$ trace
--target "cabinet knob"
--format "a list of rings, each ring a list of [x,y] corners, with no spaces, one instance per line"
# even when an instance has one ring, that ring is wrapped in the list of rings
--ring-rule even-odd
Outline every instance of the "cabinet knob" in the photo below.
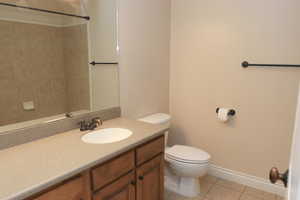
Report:
[[[139,180],[143,180],[145,178],[143,176],[139,176]]]
[[[134,186],[136,185],[136,181],[131,181],[131,185],[135,185]]]

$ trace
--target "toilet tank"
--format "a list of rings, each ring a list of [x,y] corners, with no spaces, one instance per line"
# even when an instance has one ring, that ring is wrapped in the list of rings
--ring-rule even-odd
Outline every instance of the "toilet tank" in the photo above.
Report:
[[[170,123],[171,117],[169,114],[161,113],[158,113],[154,114],[147,116],[144,117],[137,120],[142,121],[147,123],[156,124],[165,125],[169,127],[170,127]],[[168,133],[170,132],[166,131],[165,134],[165,145],[167,144],[168,138]]]

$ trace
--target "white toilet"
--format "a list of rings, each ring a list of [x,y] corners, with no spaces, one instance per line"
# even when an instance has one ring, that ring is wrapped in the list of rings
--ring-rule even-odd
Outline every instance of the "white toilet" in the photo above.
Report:
[[[199,183],[199,177],[203,176],[207,173],[209,166],[210,155],[204,151],[200,149],[193,147],[181,145],[175,145],[171,147],[166,146],[165,153],[165,159],[167,163],[167,166],[165,170],[165,188],[171,191],[187,197],[195,197],[199,195],[201,191],[201,187]],[[139,121],[155,124],[165,124],[169,126],[171,117],[169,114],[158,113],[139,119]],[[168,132],[165,133],[166,144],[168,139]]]

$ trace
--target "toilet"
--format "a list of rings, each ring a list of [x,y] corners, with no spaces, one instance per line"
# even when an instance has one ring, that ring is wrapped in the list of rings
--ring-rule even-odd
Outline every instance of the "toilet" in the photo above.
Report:
[[[199,195],[201,191],[201,186],[199,182],[199,177],[204,176],[207,172],[209,167],[210,155],[206,152],[200,149],[194,147],[182,145],[175,145],[171,147],[167,147],[168,136],[169,132],[165,132],[165,159],[166,163],[165,174],[165,188],[168,190],[186,197],[195,197]],[[171,116],[167,114],[162,113],[158,113],[139,119],[139,121],[145,122],[153,124],[164,124],[169,126],[171,118]]]

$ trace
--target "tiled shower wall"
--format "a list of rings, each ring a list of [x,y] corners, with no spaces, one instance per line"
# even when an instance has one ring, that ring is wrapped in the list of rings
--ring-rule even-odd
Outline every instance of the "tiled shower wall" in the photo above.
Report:
[[[84,76],[84,79],[76,79],[78,85],[82,86],[80,89],[81,93],[85,93],[89,91],[88,82],[88,51],[87,53],[86,31],[78,31],[78,27],[60,28],[33,24],[5,21],[0,20],[0,27],[0,113],[0,126],[8,124],[31,120],[43,117],[55,115],[79,109],[89,109],[89,95],[82,95],[76,94],[72,96],[67,91],[75,90],[70,83],[69,79],[72,80],[76,77]],[[23,102],[34,101],[35,109],[31,111],[25,111],[23,108]],[[72,29],[78,32],[76,38],[69,37],[69,32],[71,36]],[[69,103],[69,99],[77,99],[78,105]],[[72,48],[77,41],[81,41],[76,48]],[[77,71],[75,75],[69,73],[74,66],[73,71]],[[85,25],[81,25],[81,29],[84,29]],[[74,53],[78,50],[81,53]],[[81,45],[86,47],[77,47]],[[78,40],[79,37],[84,39]],[[69,51],[72,53],[64,53]]]
[[[75,111],[85,109],[89,110],[90,108],[89,80],[88,55],[87,33],[87,29],[85,25],[76,26],[68,27],[63,28],[64,57],[65,71],[67,77],[66,81],[67,97],[67,107],[68,111]]]

